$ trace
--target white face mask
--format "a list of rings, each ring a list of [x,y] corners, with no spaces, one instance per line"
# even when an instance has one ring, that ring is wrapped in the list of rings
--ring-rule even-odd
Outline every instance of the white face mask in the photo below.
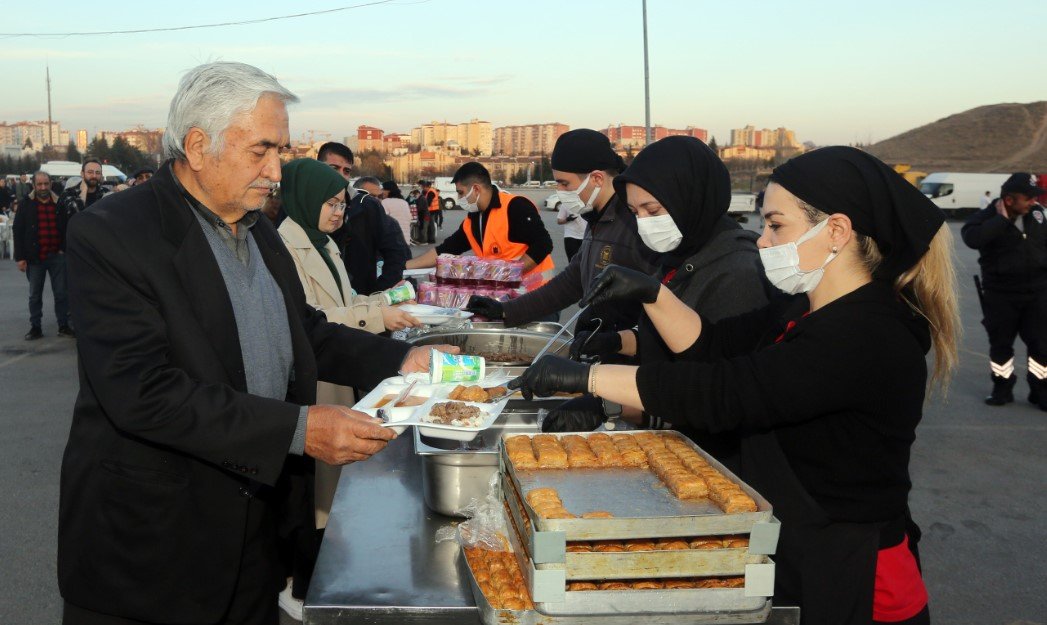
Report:
[[[804,271],[799,268],[799,261],[798,246],[811,239],[824,229],[828,222],[827,218],[816,225],[801,236],[797,241],[761,249],[759,251],[765,274],[770,282],[777,288],[789,294],[808,293],[816,288],[824,274],[825,267],[837,256],[837,252],[831,252],[821,266],[815,270]]]
[[[478,201],[479,199],[479,194],[477,194],[477,202],[470,202],[468,198],[472,193],[472,188],[467,194],[457,199],[457,205],[466,212],[474,213],[479,211]]]
[[[637,218],[637,226],[639,235],[644,244],[653,251],[665,253],[676,249],[682,241],[683,236],[670,215],[666,214],[642,218]]]
[[[562,190],[557,192],[561,203],[561,207],[570,214],[579,216],[594,210],[594,202],[600,192],[601,187],[595,187],[590,196],[588,201],[582,201],[580,194],[590,180],[591,174],[574,190]]]

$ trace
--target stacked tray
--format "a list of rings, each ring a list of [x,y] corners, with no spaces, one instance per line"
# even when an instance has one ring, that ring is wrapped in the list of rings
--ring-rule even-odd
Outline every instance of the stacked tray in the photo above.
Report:
[[[756,502],[757,511],[727,515],[707,499],[682,501],[676,498],[650,470],[637,468],[557,469],[518,471],[509,459],[503,444],[500,448],[501,479],[509,525],[519,533],[510,537],[538,611],[550,615],[588,614],[595,610],[639,614],[658,613],[661,605],[673,612],[754,612],[770,605],[768,599],[773,593],[774,565],[767,556],[775,552],[779,526],[771,514],[771,506],[763,497],[686,438],[679,437],[704,457],[709,464],[738,485]],[[730,534],[747,538],[749,547],[611,552],[568,551],[567,542],[710,537]],[[706,577],[745,576],[745,588],[603,591],[566,591],[567,581]],[[613,518],[550,519],[539,517],[521,495],[540,487],[556,488],[568,510],[577,514],[597,510],[613,513]]]
[[[636,613],[615,614],[608,611],[607,597],[622,593],[607,591],[590,591],[586,593],[572,593],[592,595],[588,612],[571,615],[556,616],[544,614],[536,610],[518,610],[500,609],[493,607],[481,590],[474,574],[465,557],[460,552],[460,563],[469,581],[482,621],[485,625],[635,625],[638,621],[648,625],[694,625],[747,624],[765,622],[770,612],[770,601],[753,611],[691,613],[674,611],[670,613],[643,613],[640,619]],[[664,598],[652,594],[668,592],[677,593],[686,591],[664,591],[638,590],[628,592],[637,593],[648,603],[665,602]],[[719,592],[714,590],[705,590],[706,594]],[[670,600],[677,601],[675,594]]]

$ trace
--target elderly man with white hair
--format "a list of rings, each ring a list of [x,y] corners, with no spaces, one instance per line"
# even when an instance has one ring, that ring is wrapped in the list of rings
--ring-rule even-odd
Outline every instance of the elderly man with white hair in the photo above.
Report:
[[[281,175],[280,151],[289,145],[287,104],[298,99],[267,73],[240,63],[212,63],[192,69],[181,81],[171,105],[163,144],[170,158],[151,180],[100,201],[70,221],[67,249],[71,307],[78,335],[80,389],[62,465],[58,555],[58,574],[66,624],[180,623],[277,624],[276,596],[285,581],[276,550],[278,525],[312,524],[310,473],[313,457],[336,465],[365,460],[385,447],[394,434],[365,415],[341,406],[314,405],[317,379],[347,386],[369,386],[400,371],[426,371],[430,352],[327,321],[323,314],[308,306],[294,266],[272,224],[258,212]]]

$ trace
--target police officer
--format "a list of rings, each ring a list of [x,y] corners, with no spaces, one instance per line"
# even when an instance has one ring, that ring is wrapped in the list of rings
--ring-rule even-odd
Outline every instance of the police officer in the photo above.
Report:
[[[654,254],[642,244],[637,232],[636,218],[626,205],[615,193],[612,183],[613,178],[626,168],[624,161],[612,148],[607,136],[590,129],[576,129],[563,134],[558,138],[551,156],[551,163],[562,207],[588,223],[585,235],[578,252],[572,258],[566,269],[540,288],[519,298],[504,303],[485,297],[475,296],[470,299],[468,310],[492,319],[504,319],[506,326],[516,326],[549,316],[579,302],[595,275],[611,264],[623,265],[649,274],[655,272]],[[617,302],[612,305],[600,305],[587,310],[579,320],[576,328],[586,328],[594,317],[602,320],[601,330],[611,332],[634,328],[639,317],[640,305]],[[622,347],[608,347],[606,356],[611,356]]]
[[[1000,406],[1014,401],[1013,391],[1016,381],[1013,342],[1019,334],[1028,349],[1027,378],[1030,388],[1029,401],[1047,411],[1047,261],[1047,225],[1043,207],[1037,205],[1037,197],[1046,192],[1037,185],[1036,177],[1027,173],[1014,173],[1002,184],[1000,197],[972,216],[962,228],[962,238],[969,247],[978,250],[982,277],[981,299],[984,325],[988,333],[993,386],[992,393],[984,400],[987,405]]]

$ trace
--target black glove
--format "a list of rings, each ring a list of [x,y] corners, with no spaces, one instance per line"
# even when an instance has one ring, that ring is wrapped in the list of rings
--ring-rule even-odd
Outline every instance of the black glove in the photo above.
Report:
[[[646,304],[654,303],[658,296],[661,284],[657,278],[635,270],[616,265],[610,265],[601,272],[593,281],[588,292],[581,301],[582,306],[594,305],[610,301],[636,301]]]
[[[594,430],[608,418],[604,413],[602,400],[592,395],[583,395],[583,396],[571,399],[559,405],[548,414],[543,421],[541,426],[543,432],[585,432]]]
[[[602,332],[580,331],[575,336],[570,349],[571,359],[579,360],[583,356],[592,356],[606,358],[616,355],[622,348],[622,341],[619,332]]]
[[[466,307],[466,311],[494,320],[500,320],[504,318],[503,303],[488,297],[472,295],[469,300]]]
[[[507,384],[507,388],[511,390],[520,389],[525,399],[530,400],[535,396],[548,397],[557,392],[578,393],[583,393],[587,391],[590,365],[555,356],[546,355],[532,365],[519,377],[512,380]]]

